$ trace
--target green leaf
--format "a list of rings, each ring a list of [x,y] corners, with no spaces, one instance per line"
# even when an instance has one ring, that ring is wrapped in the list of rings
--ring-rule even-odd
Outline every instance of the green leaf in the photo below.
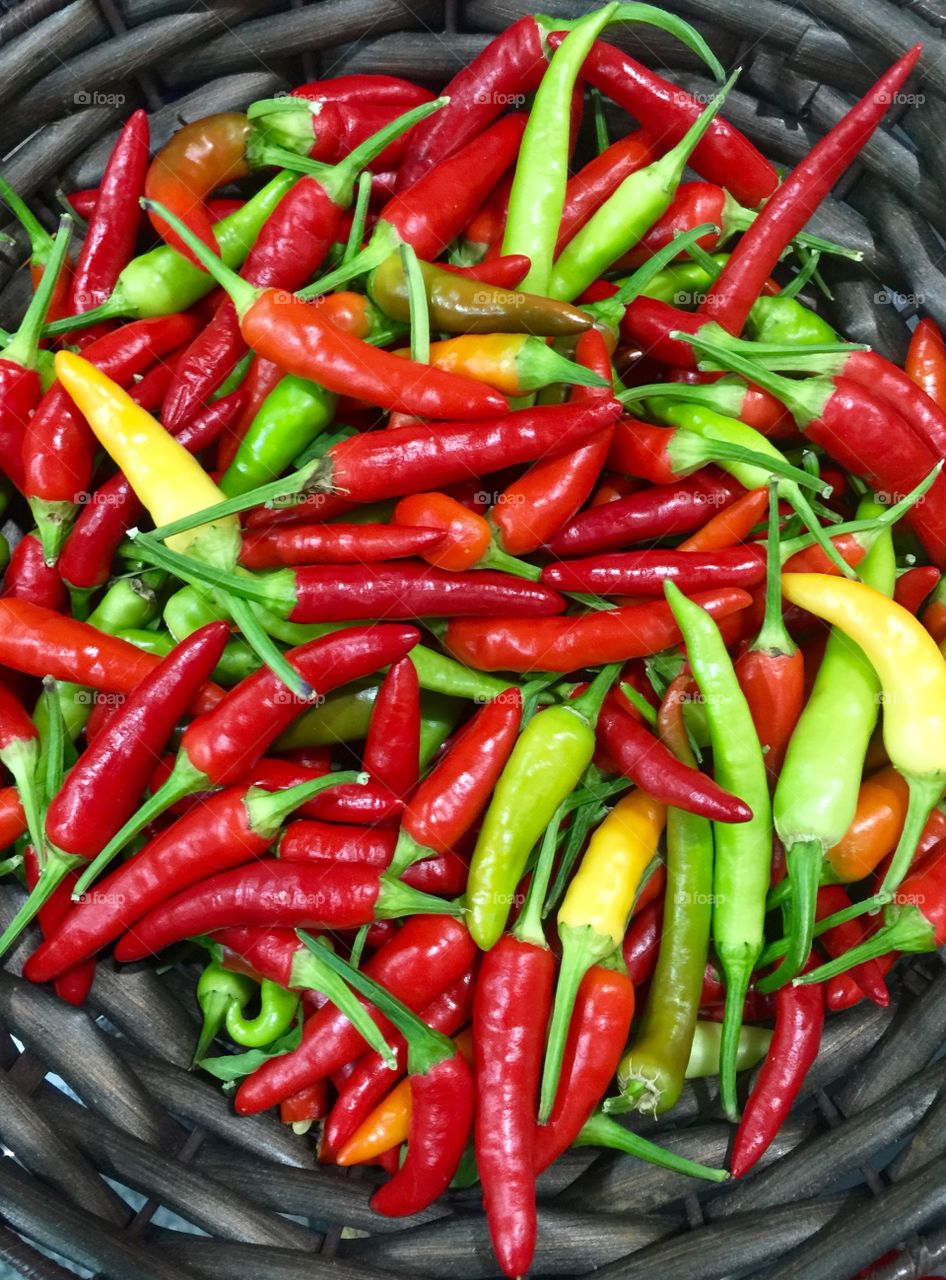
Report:
[[[288,1031],[267,1046],[236,1054],[227,1054],[201,1059],[198,1064],[201,1068],[225,1083],[233,1083],[250,1074],[270,1059],[284,1055],[296,1049],[300,1045],[302,1034],[302,1020],[298,1019]]]

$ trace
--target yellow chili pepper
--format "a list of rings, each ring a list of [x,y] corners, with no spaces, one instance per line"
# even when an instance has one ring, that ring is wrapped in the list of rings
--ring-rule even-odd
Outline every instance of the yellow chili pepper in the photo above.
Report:
[[[544,1123],[550,1113],[556,1094],[565,1042],[578,987],[588,968],[621,950],[628,918],[645,873],[653,861],[666,820],[666,807],[639,789],[623,797],[595,831],[558,912],[558,930],[562,945],[562,959],[550,1026],[540,1096],[539,1120]]]
[[[125,475],[132,489],[160,527],[224,502],[225,496],[193,457],[150,414],[135,403],[130,396],[90,362],[70,352],[61,351],[55,355],[55,369],[61,383],[86,418],[94,434]],[[237,564],[242,540],[238,516],[230,515],[168,536],[166,552],[158,542],[147,551],[141,543],[142,556],[163,569],[169,552],[190,554],[223,571],[233,571]],[[220,591],[220,599],[258,656],[295,692],[307,696],[310,690],[266,633],[249,602]]]
[[[604,380],[598,375],[558,353],[542,338],[531,334],[465,334],[430,344],[427,362],[442,370],[458,374],[489,385],[509,396],[517,396],[558,383],[589,386],[606,386]],[[409,349],[402,349],[397,354],[410,357]]]
[[[55,369],[60,382],[82,412],[100,443],[124,474],[157,526],[166,524],[224,500],[225,496],[203,469],[198,461],[179,444],[152,415],[135,403],[128,394],[90,362],[72,352],[60,351],[55,355]],[[229,567],[236,563],[239,555],[240,530],[237,516],[175,534],[167,540],[169,548],[183,552],[212,529],[234,547]]]
[[[880,892],[892,894],[909,868],[922,829],[946,786],[946,662],[934,639],[911,613],[868,585],[826,575],[789,573],[782,576],[783,595],[791,602],[838,627],[860,646],[877,673],[882,687],[884,744],[891,763],[909,784],[909,800],[906,821]]]

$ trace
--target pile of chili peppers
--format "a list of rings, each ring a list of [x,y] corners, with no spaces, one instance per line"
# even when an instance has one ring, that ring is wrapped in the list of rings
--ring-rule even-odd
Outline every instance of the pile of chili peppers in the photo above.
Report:
[[[34,921],[42,935],[23,972],[80,1005],[100,964],[203,954],[195,1065],[224,1082],[242,1115],[274,1108],[301,1133],[317,1123],[321,1161],[386,1171],[371,1201],[380,1215],[416,1214],[452,1185],[480,1183],[497,1260],[509,1277],[527,1274],[536,1242],[536,1177],[572,1144],[614,1148],[701,1179],[744,1177],[770,1146],[817,1052],[826,1010],[889,1000],[887,980],[899,954],[946,944],[946,368],[946,344],[929,319],[917,324],[905,370],[839,336],[819,313],[822,257],[857,254],[806,233],[804,224],[875,131],[918,59],[909,50],[790,173],[782,174],[724,118],[730,80],[695,28],[657,8],[612,3],[575,20],[521,17],[435,95],[393,75],[354,75],[302,85],[287,97],[187,123],[153,156],[144,112],[126,121],[97,189],[77,193],[54,238],[6,185],[0,195],[31,239],[32,303],[0,356],[0,452],[4,507],[28,531],[8,554],[0,604],[1,867],[28,890],[0,951]],[[670,1112],[689,1078],[715,1075],[734,1134],[728,1171],[696,1165],[633,1133],[620,1114]],[[655,24],[686,45],[720,82],[716,97],[702,104],[606,41],[609,25]],[[609,138],[602,96],[637,122],[624,138]],[[595,154],[583,155],[585,97],[595,103]]]

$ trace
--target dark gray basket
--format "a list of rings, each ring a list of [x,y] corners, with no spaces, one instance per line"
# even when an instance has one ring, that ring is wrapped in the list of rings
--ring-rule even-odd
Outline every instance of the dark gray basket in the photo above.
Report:
[[[374,1175],[316,1167],[312,1146],[269,1115],[240,1120],[218,1086],[187,1071],[197,1027],[192,973],[101,964],[86,1011],[71,1009],[17,975],[34,937],[26,937],[0,975],[0,1274],[59,1280],[79,1272],[126,1280],[310,1280],[314,1277],[489,1277],[497,1274],[476,1192],[454,1192],[415,1220],[379,1220],[367,1207]],[[824,1044],[794,1114],[759,1169],[743,1181],[720,1188],[679,1178],[624,1156],[574,1150],[540,1179],[540,1239],[533,1275],[684,1279],[847,1280],[895,1247],[897,1256],[870,1269],[872,1280],[908,1280],[946,1267],[946,1067],[934,1060],[946,1036],[946,972],[935,955],[900,966],[889,1011],[866,1005],[829,1018]],[[197,6],[185,0],[24,0],[0,10],[0,150],[3,174],[53,225],[58,192],[96,184],[119,123],[133,106],[146,106],[159,144],[183,120],[243,105],[305,79],[355,70],[399,73],[441,85],[497,31],[531,8],[520,0],[257,0]],[[946,133],[946,0],[810,0],[805,6],[769,0],[668,0],[703,31],[725,64],[745,68],[726,113],[775,160],[792,165],[898,53],[919,39],[925,46],[919,74],[843,184],[813,222],[813,230],[864,250],[862,265],[824,266],[835,293],[833,320],[851,337],[902,359],[911,315],[923,311],[946,324],[946,185],[939,152]],[[672,1117],[640,1127],[691,1158],[722,1164],[732,1137],[711,1086],[688,1086]],[[611,37],[688,88],[708,88],[692,55],[658,31],[630,27]],[[24,241],[0,251],[0,324],[16,316],[25,298]],[[550,0],[544,10],[569,17],[593,7],[587,0]],[[21,895],[0,885],[0,921],[10,919]]]

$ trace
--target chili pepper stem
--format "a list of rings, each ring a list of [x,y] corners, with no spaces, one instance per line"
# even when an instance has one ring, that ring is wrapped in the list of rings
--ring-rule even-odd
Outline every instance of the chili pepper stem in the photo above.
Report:
[[[689,469],[695,469],[709,462],[718,462],[724,465],[728,462],[756,466],[779,477],[795,486],[809,488],[824,496],[829,496],[828,487],[819,478],[801,470],[785,460],[749,449],[741,445],[731,443],[684,430],[677,434],[674,443],[674,458],[677,464]]]
[[[155,214],[170,226],[193,253],[199,264],[230,297],[241,320],[262,291],[251,284],[224,263],[220,257],[212,252],[179,218],[158,202],[142,197],[139,203],[148,214]]]
[[[4,955],[23,930],[35,917],[70,872],[82,864],[83,858],[64,854],[53,848],[48,848],[39,878],[27,898],[0,937],[0,956]]]
[[[57,561],[70,530],[76,511],[75,505],[71,502],[29,497],[28,501],[42,548],[46,564],[52,567]]]
[[[918,907],[911,905],[895,908],[897,914],[889,916],[879,931],[861,943],[851,948],[843,955],[794,979],[793,984],[797,986],[826,981],[864,962],[894,951],[913,953],[935,950],[935,933],[932,924],[924,918]]]
[[[207,1054],[214,1040],[224,1026],[228,1010],[233,1001],[232,996],[222,992],[214,992],[207,996],[202,1004],[203,1021],[200,1034],[192,1055],[191,1066],[197,1066]]]
[[[517,557],[511,555],[503,550],[494,539],[481,558],[476,567],[493,569],[529,580],[540,581],[542,572],[541,568]]]
[[[780,486],[780,494],[792,507],[808,529],[814,541],[845,578],[857,579],[856,571],[845,561],[824,529],[807,499],[797,484],[790,482]]]
[[[817,840],[798,842],[786,851],[787,876],[791,887],[791,901],[787,950],[783,962],[775,971],[759,980],[756,985],[758,991],[764,995],[773,992],[796,976],[804,965],[811,950],[814,933],[816,901],[824,855],[822,843]]]
[[[725,999],[720,1048],[720,1099],[725,1115],[734,1122],[740,1117],[736,1094],[736,1082],[739,1038],[745,1001],[756,959],[755,954],[749,954],[743,946],[737,954],[728,954],[717,947],[717,953],[725,978]]]
[[[392,877],[400,877],[405,870],[419,861],[435,855],[434,850],[420,844],[402,828],[399,832],[394,854],[388,868],[388,874]]]
[[[782,610],[779,499],[778,484],[769,482],[769,516],[766,547],[766,575],[765,608],[762,626],[758,635],[750,649],[775,654],[792,655],[797,648],[786,627]]]
[[[563,925],[558,929],[562,944],[562,955],[552,1015],[549,1027],[540,1093],[538,1123],[546,1123],[554,1105],[569,1025],[578,989],[585,974],[592,965],[606,958],[610,951],[611,941],[589,925],[575,927]]]
[[[227,609],[246,641],[263,663],[271,669],[296,696],[308,701],[314,692],[309,684],[294,669],[277,647],[250,603],[231,593],[225,593],[225,603]]]
[[[543,910],[553,867],[564,808],[560,807],[543,835],[538,858],[533,871],[526,901],[511,934],[521,941],[543,949],[548,946],[543,925]]]
[[[23,738],[12,739],[0,752],[0,760],[12,774],[26,818],[28,835],[35,850],[40,867],[44,864],[46,844],[44,833],[43,818],[37,774],[40,756],[39,739],[34,737],[29,739]]]
[[[869,898],[854,903],[843,909],[817,920],[813,928],[813,937],[816,938],[836,927],[866,914],[877,912],[891,901],[887,895],[878,893]],[[762,969],[785,955],[788,948],[788,938],[783,938],[769,944],[762,952],[757,963],[757,968]],[[830,883],[822,877],[822,884]]]
[[[0,178],[0,197],[26,232],[31,244],[31,259],[34,264],[45,266],[52,248],[52,236],[41,224],[28,206],[6,180]]]
[[[66,215],[60,221],[59,228],[41,279],[17,331],[5,345],[2,358],[27,368],[36,368],[39,343],[48,308],[67,253],[72,230],[72,220]]]
[[[367,773],[351,770],[324,775],[282,790],[273,792],[253,787],[246,793],[245,802],[248,826],[256,833],[263,836],[274,835],[287,817],[298,807],[326,789],[347,784],[366,785],[369,780]]]
[[[706,1166],[677,1155],[624,1128],[621,1124],[599,1111],[593,1114],[585,1124],[574,1142],[575,1146],[598,1146],[623,1151],[649,1163],[682,1174],[714,1182],[725,1182],[730,1176],[727,1171]]]
[[[942,797],[946,781],[940,775],[916,776],[904,774],[909,785],[909,796],[906,816],[899,840],[880,889],[881,894],[893,895],[909,869],[923,828],[933,809]]]
[[[185,754],[180,754],[176,760],[170,775],[115,835],[87,867],[76,883],[72,896],[75,902],[124,847],[151,822],[177,802],[207,786],[206,776],[189,762]]]

